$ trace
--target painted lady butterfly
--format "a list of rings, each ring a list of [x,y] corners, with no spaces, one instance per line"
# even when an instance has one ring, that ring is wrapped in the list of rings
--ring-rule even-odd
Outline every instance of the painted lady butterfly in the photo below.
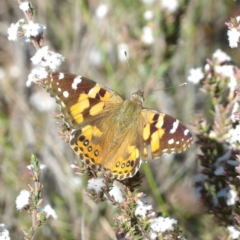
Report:
[[[88,165],[93,169],[104,170],[112,177],[119,179],[129,178],[135,175],[141,164],[141,161],[145,161],[151,158],[153,159],[165,153],[177,152],[181,152],[185,150],[191,145],[193,140],[190,131],[176,119],[166,114],[142,106],[144,101],[143,91],[138,91],[132,94],[131,97],[125,100],[117,93],[89,79],[77,75],[62,73],[52,73],[44,81],[44,86],[61,107],[64,120],[68,125],[71,130],[70,145],[79,157]]]

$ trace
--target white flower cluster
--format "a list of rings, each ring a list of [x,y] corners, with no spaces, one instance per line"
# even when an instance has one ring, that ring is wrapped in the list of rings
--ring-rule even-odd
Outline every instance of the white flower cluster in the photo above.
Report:
[[[118,181],[115,180],[113,183],[113,187],[112,188],[109,192],[110,195],[114,198],[116,202],[121,203],[122,203],[124,199],[123,198],[122,189],[121,189],[123,185]],[[89,179],[88,182],[87,189],[92,190],[94,190],[97,194],[101,192],[103,187],[107,186],[106,185],[103,180],[103,178],[95,178],[97,179],[91,178],[93,179]]]
[[[228,226],[227,228],[230,234],[230,237],[233,239],[239,239],[240,235],[240,231],[238,231],[238,230],[233,227],[235,226]]]
[[[43,79],[47,77],[48,73],[47,69],[52,70],[50,71],[55,71],[60,64],[64,61],[64,57],[61,54],[52,52],[54,51],[48,51],[48,46],[45,46],[37,51],[35,55],[31,58],[32,63],[35,65],[37,65],[37,67],[32,70],[28,77],[28,79],[26,85],[30,87],[31,83],[36,81],[37,80]]]
[[[198,84],[201,79],[203,79],[204,75],[203,70],[202,72],[202,68],[193,68],[189,70],[189,75],[187,79],[190,83],[191,82],[195,84]]]
[[[92,190],[94,190],[97,194],[101,192],[103,187],[107,186],[106,185],[103,180],[103,178],[95,178],[97,179],[91,178],[93,179],[89,179],[88,182],[87,189]]]
[[[231,89],[235,89],[237,82],[234,71],[234,66],[232,65],[221,65],[219,64],[214,67],[215,72],[224,77],[227,77],[229,80],[228,87]],[[189,70],[189,75],[187,79],[190,83],[191,82],[195,84],[198,84],[201,79],[203,79],[204,75],[202,68],[197,68],[195,69],[193,68]],[[213,53],[212,58],[219,63],[225,62],[226,61],[230,61],[231,59],[228,55],[221,50],[219,49],[218,49]],[[207,63],[204,68],[205,71],[208,71],[210,69],[210,65]]]
[[[27,23],[23,20],[25,19],[21,19],[16,23],[15,24],[13,23],[11,24],[7,31],[8,35],[8,40],[11,41],[16,41],[18,37],[18,36],[25,37],[25,41],[28,42],[30,41],[31,37],[35,37],[41,34],[42,34],[43,30],[47,28],[43,25],[36,23],[32,22],[34,21],[29,21],[29,23]]]
[[[155,219],[150,223],[151,234],[150,235],[151,239],[157,239],[159,233],[162,233],[168,231],[173,231],[174,229],[174,224],[177,224],[177,220],[169,218],[170,217],[163,218],[165,217],[159,217]]]
[[[145,218],[149,212],[151,209],[152,211],[152,205],[148,205],[142,201],[140,200],[137,201],[137,206],[135,212],[135,216],[139,216],[143,218]]]
[[[142,30],[142,34],[141,39],[144,44],[149,45],[153,44],[154,42],[154,38],[152,28],[148,26],[144,26]]]
[[[150,220],[151,222],[149,226],[150,234],[150,238],[153,239],[158,239],[160,233],[162,233],[168,231],[174,230],[174,226],[173,225],[177,223],[177,221],[168,217],[157,217],[159,218],[154,218]],[[152,206],[153,205],[148,205],[144,199],[144,195],[141,200],[137,200],[137,206],[135,212],[135,216],[137,217],[146,218],[147,216],[151,217],[155,217],[155,212],[151,211],[153,209]]]
[[[6,229],[5,224],[1,223],[0,226],[0,240],[10,240],[9,231]]]
[[[16,208],[19,210],[23,209],[25,207],[29,204],[29,201],[31,194],[30,192],[26,190],[22,190],[19,195],[16,199]]]
[[[239,123],[236,127],[229,130],[229,142],[234,145],[234,144],[238,142],[239,144],[240,142],[240,127]]]
[[[25,12],[26,11],[28,11],[30,9],[29,4],[29,2],[22,2],[19,6],[20,9]]]
[[[35,55],[35,56],[31,58],[32,63],[37,66],[32,70],[28,77],[26,85],[30,86],[32,82],[35,82],[39,80],[43,79],[47,77],[49,71],[55,71],[60,64],[64,61],[64,57],[61,55],[48,50],[48,46],[39,49]],[[33,38],[42,35],[43,31],[46,27],[38,23],[34,23],[32,20],[27,23],[21,18],[16,24],[12,23],[8,29],[8,37],[9,41],[16,41],[18,37],[24,37],[26,42],[28,42]],[[30,5],[28,2],[24,2],[19,6],[22,11],[27,11],[30,9]]]
[[[170,12],[170,13],[174,13],[179,7],[179,4],[177,0],[162,0],[161,3],[161,7],[166,10]]]
[[[229,29],[227,33],[229,42],[229,46],[232,48],[234,48],[238,47],[239,42],[240,38],[240,31],[239,27],[236,27],[233,26],[229,27]],[[240,20],[240,16],[236,17],[236,23],[239,24]]]
[[[109,192],[110,195],[114,198],[116,202],[120,203],[124,203],[122,202],[124,201],[122,192],[121,187],[123,186],[120,182],[115,180],[113,183],[113,187]]]
[[[46,218],[49,218],[50,216],[54,218],[55,219],[59,218],[58,217],[55,210],[48,204],[44,207],[43,211],[46,212]]]
[[[223,198],[226,202],[227,205],[230,206],[235,205],[237,198],[237,192],[229,187],[225,187],[227,188],[221,189],[221,190],[217,192],[217,198],[216,196],[213,200],[213,202],[215,206],[218,205],[218,200],[219,198]]]

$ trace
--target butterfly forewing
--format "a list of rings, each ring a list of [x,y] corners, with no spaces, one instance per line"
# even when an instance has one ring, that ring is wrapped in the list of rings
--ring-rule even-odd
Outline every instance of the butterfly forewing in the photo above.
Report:
[[[177,119],[170,116],[166,114],[150,109],[143,108],[142,112],[142,116],[144,124],[143,133],[143,140],[145,145],[149,146],[151,152],[151,156],[153,159],[160,156],[165,153],[177,152],[176,153],[184,151],[191,145],[193,140],[190,131],[181,123]]]
[[[96,119],[99,115],[104,113],[104,109],[112,104],[123,101],[120,95],[112,91],[89,79],[76,75],[72,74],[60,73],[53,73],[48,76],[45,81],[45,87],[52,97],[54,97],[61,108],[64,118],[64,120],[68,123],[70,127],[75,129],[86,124],[94,119]]]

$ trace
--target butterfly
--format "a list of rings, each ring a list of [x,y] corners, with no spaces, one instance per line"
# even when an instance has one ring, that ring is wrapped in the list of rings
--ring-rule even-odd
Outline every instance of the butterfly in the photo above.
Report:
[[[50,73],[44,81],[44,86],[50,94],[56,101],[60,105],[63,118],[66,123],[71,130],[69,143],[75,152],[87,165],[93,169],[105,171],[112,177],[120,180],[134,176],[138,170],[142,161],[156,158],[165,153],[180,152],[184,151],[192,144],[193,140],[192,135],[188,129],[174,117],[152,109],[143,107],[144,98],[143,91],[134,92],[127,100],[114,91],[82,76],[66,73]]]

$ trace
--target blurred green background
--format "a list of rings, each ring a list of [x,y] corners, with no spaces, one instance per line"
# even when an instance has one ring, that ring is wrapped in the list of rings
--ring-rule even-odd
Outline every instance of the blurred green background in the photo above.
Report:
[[[128,97],[141,86],[145,91],[145,106],[167,113],[177,118],[191,129],[195,113],[202,113],[206,103],[204,95],[199,91],[199,87],[190,83],[182,88],[177,86],[186,81],[190,68],[203,67],[207,58],[211,57],[214,51],[219,48],[228,53],[237,64],[239,60],[239,50],[228,47],[226,21],[235,16],[240,15],[240,1],[206,0],[178,1],[177,9],[167,9],[160,0],[111,1],[42,0],[32,2],[36,7],[35,21],[48,27],[44,34],[45,44],[52,50],[63,55],[66,59],[59,70],[79,74],[94,80],[113,89],[123,96]],[[55,108],[54,102],[43,89],[37,86],[26,87],[27,77],[32,67],[30,59],[35,53],[35,49],[21,38],[16,42],[9,42],[7,38],[7,30],[11,23],[24,17],[15,0],[0,1],[0,223],[5,223],[12,239],[22,239],[21,229],[30,227],[31,219],[24,211],[16,211],[15,200],[22,189],[28,189],[29,177],[27,167],[31,153],[36,154],[40,161],[47,166],[42,175],[44,205],[49,204],[57,211],[58,220],[49,219],[48,224],[38,232],[36,239],[116,239],[111,220],[118,210],[107,203],[95,203],[85,193],[87,177],[75,176],[70,166],[77,158],[68,145],[55,132],[58,127],[52,113]],[[146,177],[140,190],[147,194],[147,201],[154,206],[155,210],[161,212],[161,207],[158,203],[158,196],[162,196],[171,217],[177,220],[187,239],[226,239],[226,232],[215,223],[211,216],[207,215],[203,207],[199,202],[193,188],[194,178],[198,168],[197,155],[197,148],[194,144],[190,150],[182,154],[162,156],[160,160],[149,162],[151,174]],[[123,54],[127,50],[130,69]],[[154,183],[149,179],[154,179],[156,186],[153,190]]]

